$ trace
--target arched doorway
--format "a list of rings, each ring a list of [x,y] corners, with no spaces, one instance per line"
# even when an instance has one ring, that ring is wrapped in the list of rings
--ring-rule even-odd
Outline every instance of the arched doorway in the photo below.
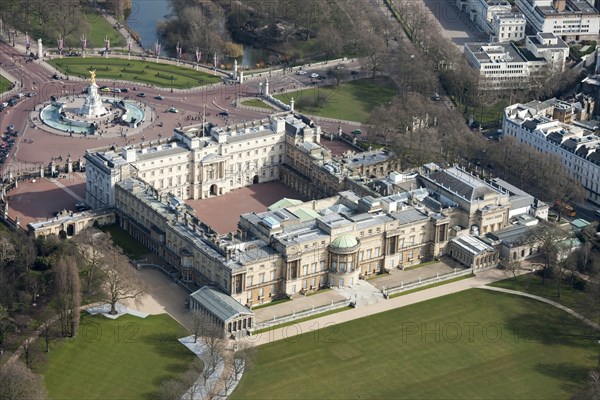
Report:
[[[253,178],[253,184],[258,184],[259,182],[259,176],[257,175],[256,174]]]
[[[218,188],[216,184],[212,184],[214,185],[211,185],[210,190],[210,195],[214,195],[214,196],[218,195]]]
[[[67,230],[66,232],[68,237],[70,237],[74,235],[75,233],[75,226],[74,224],[70,224],[67,226]]]

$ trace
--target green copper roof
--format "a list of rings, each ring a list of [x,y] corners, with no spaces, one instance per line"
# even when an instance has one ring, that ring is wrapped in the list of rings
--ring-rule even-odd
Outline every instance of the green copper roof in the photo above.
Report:
[[[335,239],[331,244],[331,248],[332,247],[340,249],[351,248],[358,245],[358,243],[357,239],[353,236],[348,234],[343,234]]]
[[[304,203],[303,202],[303,201],[295,199],[283,198],[275,203],[268,207],[268,210],[272,211],[296,205]]]

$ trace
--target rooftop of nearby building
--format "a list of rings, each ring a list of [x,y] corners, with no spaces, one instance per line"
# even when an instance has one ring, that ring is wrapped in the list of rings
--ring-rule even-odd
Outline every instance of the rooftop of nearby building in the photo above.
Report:
[[[546,17],[560,15],[576,15],[589,14],[598,15],[598,11],[585,0],[566,0],[565,7],[564,11],[558,11],[553,5],[534,6],[542,16]],[[536,4],[536,2],[534,1],[531,3]]]
[[[206,286],[189,295],[205,308],[211,311],[221,321],[225,322],[242,315],[255,315],[252,311],[245,307],[230,296],[222,292],[215,288],[208,286]]]
[[[428,175],[422,176],[422,179],[430,182],[449,191],[470,202],[480,201],[487,195],[493,194],[502,195],[501,191],[474,175],[456,167],[451,167],[446,169],[434,172]]]
[[[480,239],[474,236],[468,235],[462,235],[464,236],[453,237],[450,241],[454,243],[462,249],[468,253],[475,256],[482,254],[489,251],[493,251],[492,247],[485,243]]]

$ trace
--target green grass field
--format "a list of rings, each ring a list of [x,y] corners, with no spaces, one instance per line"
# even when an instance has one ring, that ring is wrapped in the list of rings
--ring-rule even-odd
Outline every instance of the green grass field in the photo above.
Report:
[[[379,77],[375,79],[364,79],[343,83],[338,86],[319,87],[286,93],[275,97],[289,104],[292,96],[295,100],[297,109],[301,112],[311,115],[354,121],[364,123],[368,121],[371,111],[379,105],[387,104],[397,92],[394,84],[389,78]],[[301,99],[306,96],[311,102],[320,96],[326,96],[326,104],[320,108],[315,106],[301,107]]]
[[[178,67],[173,65],[142,61],[110,58],[86,58],[75,57],[71,58],[54,59],[49,61],[50,64],[65,74],[86,78],[90,76],[88,70],[95,69],[97,79],[117,79],[135,82],[147,83],[161,87],[181,89],[221,82],[220,78],[203,72],[183,67]]]
[[[594,341],[579,339],[570,335],[583,332],[585,328],[578,321],[561,311],[543,303],[515,296],[474,289],[315,331],[259,347],[255,360],[246,372],[231,399],[331,399],[366,398],[377,399],[567,399],[588,381],[588,370],[597,367],[599,346]]]
[[[490,286],[498,287],[525,292],[543,297],[547,299],[561,304],[597,322],[600,322],[600,315],[598,315],[598,307],[594,310],[589,303],[589,296],[582,290],[576,287],[571,288],[569,279],[561,285],[561,297],[558,298],[557,286],[555,281],[547,280],[545,284],[542,284],[542,278],[534,274],[525,274],[516,277],[492,283]]]
[[[104,40],[107,35],[110,39],[111,48],[126,46],[125,38],[102,16],[92,9],[88,9],[85,13],[88,23],[89,28],[88,35],[88,48],[103,48],[105,45]]]
[[[115,224],[99,227],[104,232],[110,233],[113,243],[121,248],[125,254],[134,259],[139,259],[146,254],[150,253],[152,252],[136,240],[126,231],[122,229]]]
[[[163,381],[177,377],[186,371],[195,356],[176,340],[188,334],[177,322],[167,315],[150,316],[144,319],[126,315],[115,320],[83,314],[77,337],[73,340],[53,344],[48,355],[48,365],[45,374],[45,381],[50,399],[158,399],[158,388]]]
[[[248,99],[250,100],[245,100],[241,102],[242,105],[252,107],[260,108],[265,109],[274,110],[274,108],[262,101],[258,99]]]
[[[12,84],[10,81],[3,76],[0,75],[0,93],[3,93],[9,90]]]

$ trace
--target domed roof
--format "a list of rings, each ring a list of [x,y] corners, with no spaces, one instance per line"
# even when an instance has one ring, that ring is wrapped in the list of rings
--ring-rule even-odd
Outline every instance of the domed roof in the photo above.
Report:
[[[335,239],[331,244],[331,247],[342,249],[351,248],[358,245],[358,240],[353,236],[349,234],[343,234]]]

